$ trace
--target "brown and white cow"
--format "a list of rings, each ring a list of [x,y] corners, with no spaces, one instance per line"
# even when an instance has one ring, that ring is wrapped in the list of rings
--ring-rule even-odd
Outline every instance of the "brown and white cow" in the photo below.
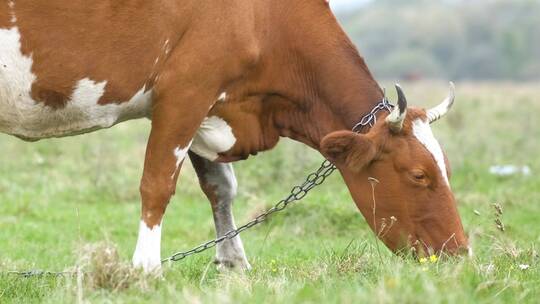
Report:
[[[325,0],[156,0],[92,1],[80,0],[12,1],[0,2],[0,131],[29,141],[80,134],[112,126],[123,121],[146,117],[152,120],[141,186],[142,208],[139,236],[133,260],[135,266],[150,270],[159,268],[162,217],[175,188],[180,169],[188,151],[213,210],[217,234],[222,235],[234,227],[231,206],[237,187],[233,170],[229,163],[275,146],[280,137],[289,137],[320,151],[337,165],[359,209],[373,229],[393,251],[412,246],[422,251],[431,250],[453,253],[468,246],[448,180],[449,166],[428,124],[448,110],[452,98],[433,111],[405,107],[403,94],[393,115],[380,110],[378,123],[364,135],[348,131],[383,98],[383,93],[355,48],[337,23]],[[217,247],[217,261],[223,265],[250,268],[239,237]],[[380,181],[375,190],[377,205],[374,219],[369,176]],[[395,222],[388,231],[379,231],[383,221],[393,218]]]

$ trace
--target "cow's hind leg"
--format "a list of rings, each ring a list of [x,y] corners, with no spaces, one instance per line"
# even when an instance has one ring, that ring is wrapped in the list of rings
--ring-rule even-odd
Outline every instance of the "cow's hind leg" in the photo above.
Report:
[[[191,152],[190,151],[189,155],[196,172],[198,176],[201,187],[208,198],[211,204],[215,225],[217,237],[221,237],[230,231],[236,228],[232,211],[232,206],[237,190],[237,181],[231,164],[218,163],[209,161]],[[227,268],[240,269],[250,269],[251,267],[246,257],[243,245],[239,235],[230,240],[226,240],[217,245],[215,261],[219,269]]]

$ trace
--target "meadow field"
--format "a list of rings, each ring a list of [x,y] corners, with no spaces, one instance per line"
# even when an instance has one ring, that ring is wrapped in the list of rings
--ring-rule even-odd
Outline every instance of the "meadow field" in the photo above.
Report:
[[[433,127],[452,164],[452,186],[459,202],[459,210],[475,253],[472,258],[418,261],[394,256],[375,238],[353,203],[345,186],[337,173],[299,203],[260,226],[244,233],[242,237],[253,269],[247,273],[219,273],[212,264],[213,250],[164,267],[163,278],[152,278],[135,273],[128,267],[137,237],[140,204],[138,188],[149,124],[146,120],[125,123],[110,129],[82,136],[28,143],[0,134],[0,303],[382,303],[539,303],[540,293],[540,83],[519,84],[501,83],[457,83],[457,103],[452,112]],[[319,154],[291,141],[282,140],[276,149],[235,165],[240,187],[235,206],[236,224],[244,223],[285,196],[293,185],[302,182],[308,172],[316,168],[323,159]],[[209,204],[200,190],[192,166],[186,162],[174,197],[168,209],[163,225],[162,257],[190,248],[214,237],[213,222]],[[446,94],[446,83],[404,84],[409,103],[421,106],[435,106]],[[89,272],[78,276],[22,278],[7,271],[30,269]],[[529,166],[531,174],[503,177],[490,174],[490,167],[495,165]],[[391,82],[384,82],[386,88],[392,88]]]

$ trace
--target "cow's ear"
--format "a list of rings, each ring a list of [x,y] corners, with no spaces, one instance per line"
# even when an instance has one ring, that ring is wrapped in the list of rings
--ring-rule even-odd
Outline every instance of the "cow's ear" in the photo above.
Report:
[[[376,147],[374,142],[365,135],[359,134],[349,131],[337,131],[326,136],[322,139],[320,147],[321,153],[337,166],[343,166],[353,171],[360,171],[373,160],[376,154]]]

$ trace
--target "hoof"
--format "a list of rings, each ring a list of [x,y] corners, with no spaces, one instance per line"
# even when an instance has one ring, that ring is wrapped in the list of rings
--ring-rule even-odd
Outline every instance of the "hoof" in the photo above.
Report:
[[[220,259],[216,258],[213,263],[216,264],[217,270],[220,272],[237,271],[242,272],[251,270],[252,268],[248,261],[244,258],[230,259]]]

